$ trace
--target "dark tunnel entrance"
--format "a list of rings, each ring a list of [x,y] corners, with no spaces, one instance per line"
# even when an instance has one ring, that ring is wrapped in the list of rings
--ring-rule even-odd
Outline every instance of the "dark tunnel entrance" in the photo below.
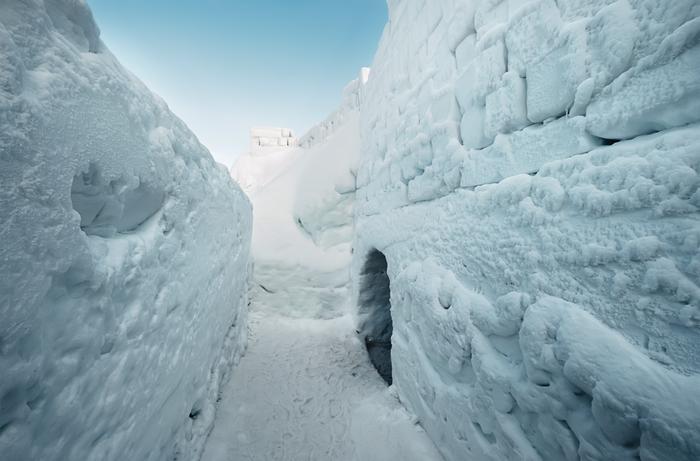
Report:
[[[390,282],[387,272],[387,261],[384,254],[375,249],[370,252],[360,274],[359,301],[360,327],[360,333],[364,340],[371,362],[377,370],[381,377],[390,385],[392,384],[391,339],[393,328],[391,313],[390,290]]]

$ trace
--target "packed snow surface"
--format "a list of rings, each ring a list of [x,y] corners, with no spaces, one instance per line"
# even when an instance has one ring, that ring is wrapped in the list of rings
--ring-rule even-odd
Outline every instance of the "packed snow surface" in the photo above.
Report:
[[[170,113],[166,105],[118,63],[99,39],[99,32],[83,0],[0,1],[0,278],[0,457],[4,460],[132,460],[197,459],[213,420],[214,403],[222,380],[241,352],[245,339],[247,277],[252,213],[248,200],[183,123]]]
[[[407,412],[369,363],[364,346],[355,334],[351,317],[347,316],[331,319],[290,318],[262,311],[251,314],[249,347],[224,391],[219,407],[215,426],[208,440],[202,461],[255,460],[265,461],[278,460],[436,461],[442,459],[423,430]]]

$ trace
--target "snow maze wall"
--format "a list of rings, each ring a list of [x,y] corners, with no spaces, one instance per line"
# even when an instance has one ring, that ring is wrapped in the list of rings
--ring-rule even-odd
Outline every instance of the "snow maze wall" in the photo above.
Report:
[[[358,174],[353,269],[353,295],[362,315],[367,296],[366,267],[379,250],[387,258],[390,283],[393,381],[403,402],[412,409],[447,459],[528,459],[692,460],[700,458],[700,229],[700,4],[694,0],[541,0],[527,1],[389,0],[389,17],[361,106],[363,157]]]
[[[120,65],[100,41],[97,28],[85,3],[75,0],[0,1],[0,307],[0,457],[4,460],[196,460],[211,426],[219,385],[245,345],[247,279],[252,212],[248,200],[187,128],[165,105]]]

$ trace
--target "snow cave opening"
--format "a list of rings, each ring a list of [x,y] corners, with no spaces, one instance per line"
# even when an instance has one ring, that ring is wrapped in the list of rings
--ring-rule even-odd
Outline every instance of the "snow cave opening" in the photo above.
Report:
[[[378,372],[388,385],[392,385],[391,339],[393,328],[391,312],[390,289],[390,280],[387,272],[388,266],[386,257],[383,253],[375,249],[369,253],[360,273],[359,301],[359,311],[361,322],[359,331],[364,340],[371,362]]]

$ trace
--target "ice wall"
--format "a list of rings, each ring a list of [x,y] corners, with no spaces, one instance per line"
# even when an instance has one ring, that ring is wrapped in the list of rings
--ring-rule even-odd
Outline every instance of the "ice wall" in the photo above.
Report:
[[[697,459],[700,455],[700,407],[700,335],[700,175],[700,5],[696,1],[628,0],[441,1],[391,0],[387,23],[361,106],[362,159],[358,173],[353,271],[354,299],[362,304],[361,272],[368,256],[378,250],[388,258],[393,322],[393,377],[401,399],[414,411],[447,459]]]
[[[166,105],[123,68],[99,40],[99,31],[85,2],[78,0],[31,0],[0,2],[0,396],[0,458],[10,460],[195,460],[210,428],[219,386],[245,342],[246,286],[251,227],[251,209],[248,200],[182,122],[170,113]]]

